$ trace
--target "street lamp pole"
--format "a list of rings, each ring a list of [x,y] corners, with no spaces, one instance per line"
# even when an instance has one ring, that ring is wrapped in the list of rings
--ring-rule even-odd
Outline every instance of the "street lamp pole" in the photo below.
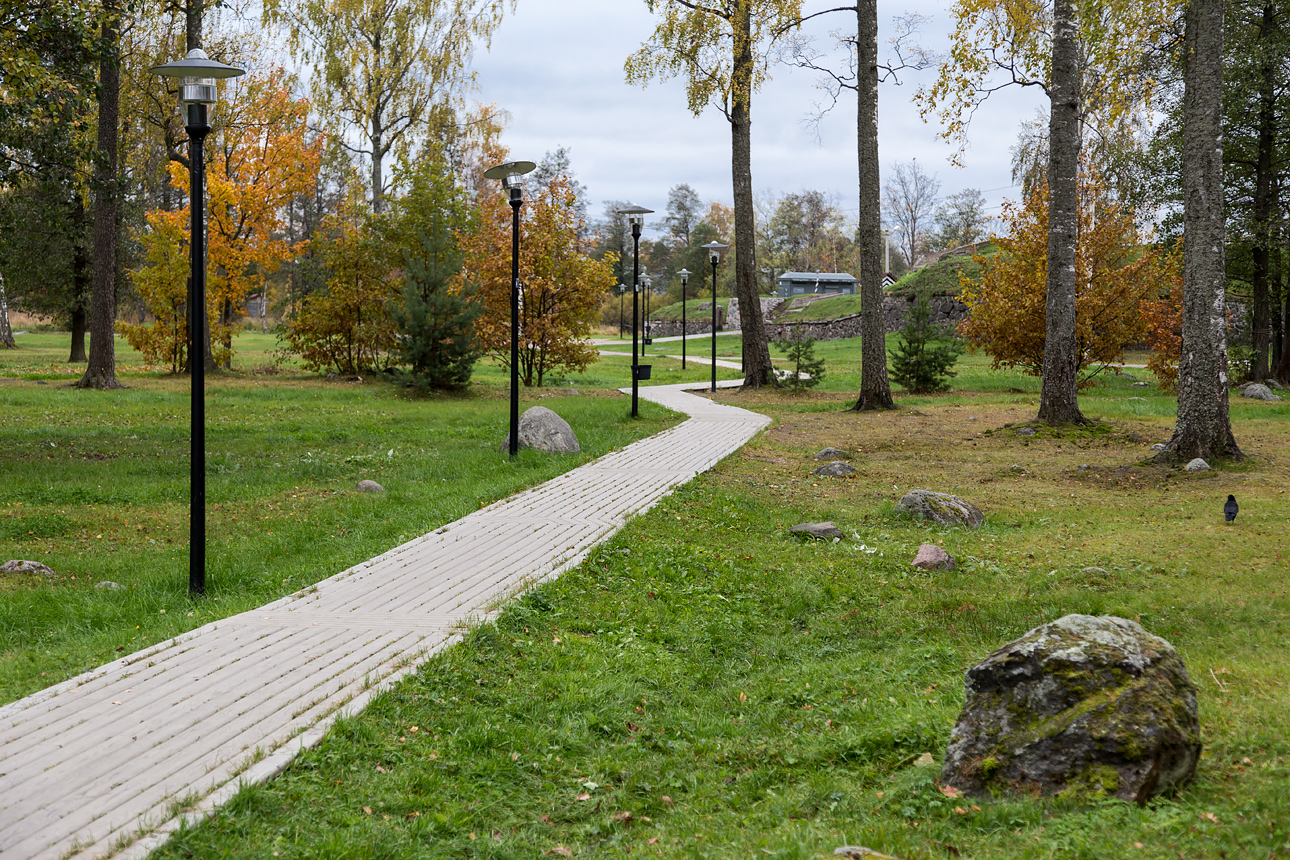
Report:
[[[617,286],[620,298],[620,312],[619,337],[621,340],[625,328],[624,315],[624,296],[627,288],[625,284],[619,283]]]
[[[643,337],[642,350],[643,355],[646,351],[645,347],[652,343],[652,328],[650,320],[650,295],[652,291],[652,277],[647,273],[642,274],[644,302]]]
[[[190,293],[188,297],[188,332],[187,355],[191,373],[190,414],[190,514],[189,593],[193,596],[205,595],[205,548],[206,526],[205,477],[204,345],[206,311],[204,153],[204,140],[210,132],[208,106],[216,103],[218,95],[216,80],[245,74],[242,69],[210,60],[199,47],[189,51],[184,59],[155,67],[151,71],[159,76],[179,79],[178,101],[185,114],[185,129],[189,136],[190,202]]]
[[[501,180],[509,195],[509,200],[512,210],[512,268],[511,301],[510,410],[509,423],[509,458],[514,459],[518,452],[519,414],[519,266],[520,231],[520,209],[523,203],[523,176],[536,168],[536,163],[519,161],[505,163],[490,169],[484,173],[485,178]]]
[[[633,313],[632,382],[632,406],[631,413],[633,418],[638,417],[638,391],[640,371],[638,345],[640,290],[640,275],[639,242],[645,215],[654,211],[640,206],[628,206],[617,211],[617,214],[626,215],[631,226],[633,241]]]
[[[728,245],[714,241],[701,246],[708,251],[712,269],[712,323],[711,346],[711,392],[715,394],[717,387],[717,320],[718,316],[717,303],[717,269],[722,252],[728,249]]]
[[[682,278],[682,294],[681,292],[682,303],[682,369],[686,370],[686,292],[688,281],[688,277],[691,273],[687,269],[682,269],[678,273]]]

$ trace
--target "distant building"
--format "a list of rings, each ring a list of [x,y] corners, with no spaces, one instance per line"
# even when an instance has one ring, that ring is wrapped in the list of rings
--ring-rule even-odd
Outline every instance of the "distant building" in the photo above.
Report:
[[[818,294],[824,295],[828,294],[853,295],[857,293],[857,283],[854,277],[845,273],[827,273],[785,272],[777,277],[777,295],[783,299],[801,295]]]

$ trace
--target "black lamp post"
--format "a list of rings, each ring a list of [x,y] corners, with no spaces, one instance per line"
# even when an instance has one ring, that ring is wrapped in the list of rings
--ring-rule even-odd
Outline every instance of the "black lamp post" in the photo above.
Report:
[[[523,203],[523,176],[536,168],[536,164],[531,161],[506,162],[488,170],[484,174],[485,178],[501,180],[509,193],[509,200],[512,210],[512,278],[511,301],[511,357],[509,441],[509,457],[515,459],[518,451],[519,401],[519,279],[520,209]]]
[[[640,287],[639,242],[645,215],[654,211],[643,207],[632,205],[616,211],[618,215],[626,215],[631,226],[633,241],[633,289],[634,293],[633,312],[632,389],[632,418],[638,417],[638,385],[641,373],[639,361],[638,346]]]
[[[204,140],[211,130],[208,121],[208,107],[216,103],[218,96],[216,80],[245,74],[243,69],[210,60],[199,47],[189,51],[184,59],[155,67],[151,71],[159,76],[179,79],[178,101],[185,114],[185,129],[189,136],[190,200],[190,291],[187,302],[188,330],[187,355],[191,373],[190,444],[190,521],[189,594],[195,596],[205,594],[205,427],[204,404],[204,341],[206,314],[205,279],[205,247]]]
[[[621,340],[625,329],[624,314],[624,296],[627,288],[625,284],[619,283],[617,286],[620,298],[620,313],[619,336]]]
[[[688,281],[688,277],[691,273],[687,269],[682,269],[678,273],[682,278],[682,291],[681,295],[682,301],[682,369],[686,370],[686,292]]]
[[[711,366],[711,392],[716,393],[717,371],[717,318],[718,314],[717,301],[717,269],[722,252],[728,249],[728,245],[714,241],[701,246],[708,251],[712,269],[712,307]]]

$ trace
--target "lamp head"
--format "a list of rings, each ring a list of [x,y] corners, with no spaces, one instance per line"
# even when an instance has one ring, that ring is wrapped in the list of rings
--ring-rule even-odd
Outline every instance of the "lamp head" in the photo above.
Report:
[[[721,257],[721,253],[729,248],[729,246],[716,241],[714,241],[701,246],[708,251],[711,264],[715,264],[719,263]]]
[[[634,205],[629,205],[616,211],[616,214],[625,215],[632,228],[633,235],[638,236],[644,221],[644,215],[652,213],[654,210]]]
[[[179,101],[180,105],[195,104],[213,105],[218,99],[216,80],[240,76],[245,74],[245,70],[209,59],[201,48],[193,48],[183,59],[152,68],[152,72],[162,77],[177,78],[179,82]]]
[[[682,277],[683,286],[688,283],[688,277],[691,273],[686,269],[682,269],[676,273]]]
[[[522,200],[524,181],[523,177],[536,168],[536,163],[525,161],[516,161],[514,162],[507,162],[487,170],[484,174],[485,178],[502,181],[503,187],[509,191],[511,200]]]

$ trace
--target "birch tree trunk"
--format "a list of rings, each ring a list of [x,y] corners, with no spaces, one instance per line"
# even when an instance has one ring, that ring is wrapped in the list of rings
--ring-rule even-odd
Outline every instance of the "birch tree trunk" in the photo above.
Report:
[[[885,320],[883,315],[881,201],[877,119],[878,91],[877,0],[857,0],[857,149],[859,186],[857,238],[860,248],[861,334],[861,392],[852,410],[859,411],[894,408],[894,404],[888,379],[885,340]]]
[[[1163,457],[1181,460],[1223,458],[1240,459],[1242,455],[1231,430],[1228,399],[1226,342],[1223,171],[1222,166],[1223,0],[1190,0],[1186,13],[1184,45],[1183,159],[1182,174],[1184,201],[1184,252],[1182,353],[1179,365],[1177,423]]]
[[[0,275],[0,348],[16,348],[16,342],[12,332],[3,277]]]
[[[1080,146],[1080,112],[1081,86],[1080,53],[1074,7],[1071,0],[1055,0],[1052,46],[1052,67],[1050,88],[1049,223],[1047,279],[1046,329],[1041,391],[1038,418],[1050,424],[1088,423],[1080,411],[1077,402],[1078,366],[1076,331],[1076,245],[1078,237],[1078,212],[1077,177]]]

